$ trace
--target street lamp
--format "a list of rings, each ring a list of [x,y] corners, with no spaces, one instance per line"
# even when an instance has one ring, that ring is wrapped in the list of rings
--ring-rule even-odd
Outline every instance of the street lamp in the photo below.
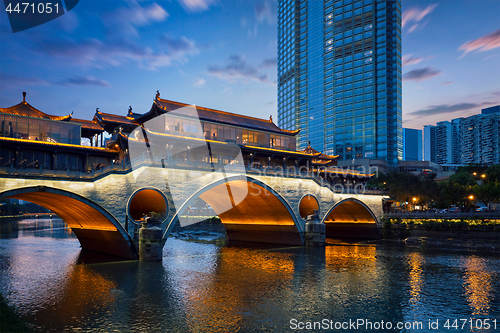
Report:
[[[414,197],[412,199],[414,207],[414,212],[416,209],[416,205],[417,199],[418,198]]]

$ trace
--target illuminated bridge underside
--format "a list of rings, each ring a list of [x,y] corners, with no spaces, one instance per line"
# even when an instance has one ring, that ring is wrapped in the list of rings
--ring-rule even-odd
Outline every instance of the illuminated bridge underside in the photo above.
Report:
[[[28,201],[49,209],[63,219],[67,225],[71,228],[79,240],[82,248],[101,252],[132,259],[136,259],[137,255],[128,235],[112,215],[94,203],[89,200],[74,194],[62,190],[45,187],[31,187],[5,192],[0,194],[0,198],[7,198],[18,199]]]
[[[232,203],[236,203],[231,209],[227,210],[227,197],[220,193],[228,193],[228,185],[224,183],[211,188],[200,195],[200,198],[210,205],[218,215],[222,222],[226,230],[227,236],[229,241],[242,241],[266,243],[293,245],[303,245],[303,240],[291,214],[290,209],[280,200],[276,194],[260,185],[244,180],[234,180],[228,182],[230,190]],[[248,194],[240,196],[243,192]],[[244,196],[243,200],[240,199]]]
[[[361,202],[355,199],[347,199],[335,205],[325,219],[326,231],[326,237],[331,238],[346,238],[369,239],[375,239],[382,238],[375,218],[369,208],[367,207]]]

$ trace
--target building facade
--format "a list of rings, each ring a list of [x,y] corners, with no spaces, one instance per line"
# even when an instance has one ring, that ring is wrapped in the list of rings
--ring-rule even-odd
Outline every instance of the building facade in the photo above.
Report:
[[[500,149],[499,135],[500,119],[500,111],[497,107],[498,112],[484,112],[481,114],[461,119],[460,135],[461,149],[461,164],[496,164],[500,163],[499,153]]]
[[[302,130],[297,137],[297,149],[305,149],[310,140],[312,147],[331,155],[339,155],[339,159],[369,158],[386,160],[394,167],[403,156],[403,142],[401,104],[401,0],[386,0],[336,1],[278,0],[278,126],[288,130]]]
[[[422,141],[422,130],[413,129],[407,128],[403,128],[403,144],[404,148],[403,153],[403,161],[421,161],[423,156]]]
[[[452,165],[461,164],[484,164],[488,165],[500,163],[500,158],[499,154],[500,150],[499,134],[500,130],[500,105],[482,110],[481,114],[463,118],[457,118],[450,121],[437,122],[436,126],[428,125],[424,126],[424,159],[441,165],[448,164]]]

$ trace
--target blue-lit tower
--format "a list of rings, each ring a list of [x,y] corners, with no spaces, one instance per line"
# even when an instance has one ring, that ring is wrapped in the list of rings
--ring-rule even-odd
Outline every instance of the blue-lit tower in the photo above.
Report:
[[[301,129],[298,139],[298,149],[305,149],[310,141],[313,148],[331,155],[340,155],[340,159],[366,158],[387,160],[394,167],[403,156],[401,61],[401,0],[278,0],[278,124],[281,128],[290,130]]]

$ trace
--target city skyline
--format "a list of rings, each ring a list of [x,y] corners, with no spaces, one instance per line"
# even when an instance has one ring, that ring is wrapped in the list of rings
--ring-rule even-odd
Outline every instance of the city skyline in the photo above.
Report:
[[[97,107],[104,112],[125,114],[131,104],[135,112],[143,113],[148,111],[157,89],[165,98],[257,117],[277,119],[276,57],[277,53],[277,17],[275,1],[178,1],[108,1],[104,2],[82,1],[70,12],[51,22],[13,35],[5,11],[0,22],[1,49],[0,64],[1,88],[0,107],[9,107],[22,101],[21,91],[27,91],[27,101],[47,113],[62,115],[73,112],[76,118],[91,119]],[[402,0],[403,86],[403,127],[421,129],[424,125],[479,113],[482,108],[500,104],[500,49],[500,27],[497,19],[500,8],[499,1],[408,1]]]

